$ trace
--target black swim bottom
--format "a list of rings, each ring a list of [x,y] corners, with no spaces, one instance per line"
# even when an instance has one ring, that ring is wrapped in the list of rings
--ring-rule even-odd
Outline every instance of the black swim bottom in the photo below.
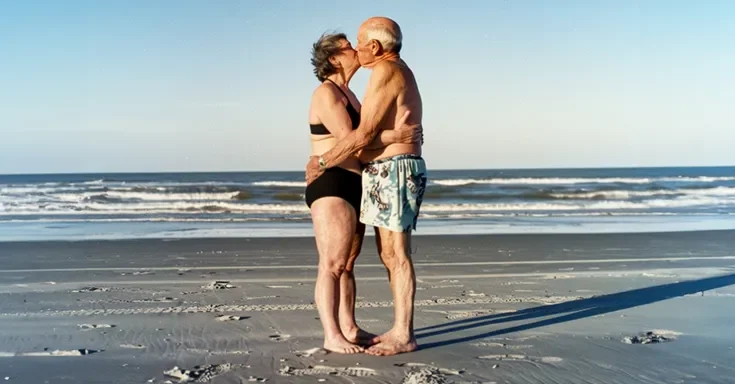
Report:
[[[306,187],[305,194],[306,205],[310,208],[314,201],[320,198],[329,196],[342,198],[352,205],[358,215],[359,214],[362,195],[362,175],[339,167],[333,167],[325,170],[323,174]]]

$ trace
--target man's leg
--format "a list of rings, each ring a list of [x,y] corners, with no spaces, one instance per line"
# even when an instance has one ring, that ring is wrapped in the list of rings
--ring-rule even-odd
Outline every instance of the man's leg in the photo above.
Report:
[[[386,333],[373,339],[374,345],[367,349],[366,353],[382,356],[392,355],[414,351],[418,348],[414,333],[414,326],[413,322],[414,310],[415,289],[416,283],[414,270],[411,258],[411,232],[396,232],[383,228],[376,228],[376,240],[379,244],[381,259],[387,270],[394,301],[394,324],[392,329]]]
[[[418,348],[415,338],[413,320],[416,279],[411,257],[411,230],[415,229],[418,216],[426,185],[426,171],[423,159],[412,156],[397,156],[371,165],[373,172],[363,172],[363,184],[368,191],[361,214],[361,222],[375,226],[380,257],[387,270],[394,301],[395,318],[393,328],[388,332],[373,339],[373,345],[366,352],[375,355],[393,355],[412,351]]]
[[[341,330],[346,339],[350,342],[363,345],[368,343],[376,336],[361,329],[356,323],[355,314],[356,286],[354,274],[354,266],[356,259],[360,254],[365,232],[365,225],[358,221],[349,258],[340,279],[340,290],[339,321]]]

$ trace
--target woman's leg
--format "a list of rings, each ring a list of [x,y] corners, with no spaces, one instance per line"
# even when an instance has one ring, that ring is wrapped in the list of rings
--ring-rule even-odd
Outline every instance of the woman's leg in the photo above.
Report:
[[[360,254],[365,232],[365,225],[357,221],[353,238],[352,245],[345,269],[341,277],[340,282],[339,324],[343,334],[348,341],[360,345],[367,345],[376,335],[363,331],[356,323],[355,314],[356,286],[354,272],[354,266],[357,258]]]
[[[335,197],[323,197],[312,203],[311,210],[319,259],[318,272],[315,290],[315,301],[324,330],[324,348],[332,352],[345,353],[358,353],[363,349],[346,340],[340,328],[338,318],[338,312],[340,296],[340,279],[345,270],[352,247],[355,230],[356,214],[354,210],[345,200]]]

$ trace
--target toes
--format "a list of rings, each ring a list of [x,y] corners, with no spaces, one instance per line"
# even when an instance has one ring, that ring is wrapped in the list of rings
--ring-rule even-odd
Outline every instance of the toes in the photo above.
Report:
[[[355,354],[363,352],[362,349],[356,346],[348,348],[345,351],[345,353],[350,354]]]
[[[386,353],[385,352],[383,349],[374,347],[372,347],[365,350],[365,353],[375,356],[382,356]]]

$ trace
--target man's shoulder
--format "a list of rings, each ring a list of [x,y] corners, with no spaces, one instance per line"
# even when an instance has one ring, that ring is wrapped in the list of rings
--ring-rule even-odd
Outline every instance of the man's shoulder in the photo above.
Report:
[[[400,68],[395,62],[389,61],[384,61],[379,63],[378,63],[372,68],[371,81],[384,84],[390,82],[394,80],[401,75]]]
[[[375,65],[373,69],[373,73],[379,72],[380,73],[394,73],[400,71],[400,63],[390,60],[386,60],[380,62]]]

